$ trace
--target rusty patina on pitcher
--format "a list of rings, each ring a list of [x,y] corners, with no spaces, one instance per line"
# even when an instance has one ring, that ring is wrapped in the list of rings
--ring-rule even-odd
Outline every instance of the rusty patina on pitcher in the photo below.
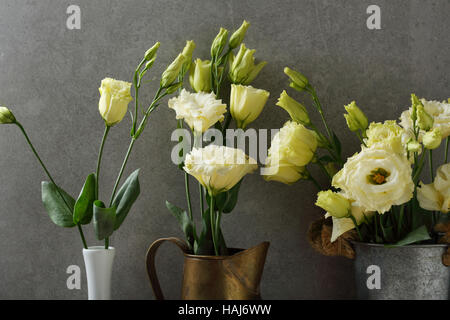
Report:
[[[269,242],[264,242],[256,246],[246,250],[238,249],[228,249],[232,254],[228,256],[204,256],[188,254],[188,247],[185,242],[177,238],[162,238],[154,242],[150,247],[147,253],[147,271],[156,299],[163,300],[164,298],[156,272],[155,263],[155,255],[160,245],[166,241],[176,244],[184,252],[184,271],[181,298],[185,300],[254,300],[261,299],[260,294],[259,287],[264,267],[267,251],[269,247]]]

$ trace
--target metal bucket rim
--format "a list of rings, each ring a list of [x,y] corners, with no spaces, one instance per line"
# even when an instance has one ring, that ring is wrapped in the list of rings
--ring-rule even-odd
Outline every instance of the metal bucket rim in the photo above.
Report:
[[[397,246],[391,247],[387,247],[385,246],[390,244],[380,244],[361,242],[356,241],[352,241],[350,242],[354,245],[366,246],[371,247],[377,247],[381,248],[381,247],[389,249],[408,248],[445,248],[449,246],[449,244],[423,244],[417,245],[413,244],[411,245]]]

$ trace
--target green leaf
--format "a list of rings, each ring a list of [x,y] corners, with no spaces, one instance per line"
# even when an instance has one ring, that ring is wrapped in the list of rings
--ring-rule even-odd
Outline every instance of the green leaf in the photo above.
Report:
[[[211,226],[210,213],[210,209],[208,208],[202,213],[202,230],[200,235],[194,244],[194,255],[215,255],[214,244],[212,238]],[[223,255],[227,255],[227,247],[220,227],[219,230],[219,254]]]
[[[188,213],[184,210],[172,204],[168,201],[166,201],[166,206],[170,212],[174,215],[178,222],[181,227],[182,230],[191,249],[192,249],[194,243],[196,238],[196,234],[195,227],[193,223],[189,217]]]
[[[75,204],[73,214],[73,222],[76,224],[80,223],[84,225],[90,223],[92,219],[93,213],[93,204],[95,200],[95,174],[91,173],[93,174],[88,175],[86,179],[85,183]]]
[[[116,219],[116,211],[115,207],[106,208],[102,201],[98,200],[94,202],[93,209],[93,223],[96,236],[98,240],[102,240],[110,236],[114,231],[114,227]]]
[[[72,197],[63,190],[51,182],[43,181],[41,185],[42,193],[42,201],[47,212],[52,222],[59,226],[64,227],[74,227],[75,225],[72,214],[75,201]],[[65,198],[65,202],[61,196],[61,195]]]
[[[321,156],[318,160],[322,162],[328,163],[336,161],[332,158],[332,157],[328,155],[323,155],[325,156]]]
[[[335,133],[334,131],[333,134],[333,142],[336,148],[337,153],[340,155],[342,150],[342,148],[341,143],[339,139]]]
[[[424,224],[422,226],[416,229],[409,233],[402,239],[396,243],[392,245],[386,245],[386,247],[394,247],[403,246],[431,239],[427,228]]]
[[[234,187],[227,191],[220,193],[219,194],[215,196],[215,210],[219,210],[224,213],[231,213],[237,204],[240,187],[243,180],[242,178]],[[208,193],[206,195],[206,199],[207,203],[210,203],[210,197]]]
[[[138,169],[129,176],[120,189],[117,193],[111,205],[116,208],[116,218],[115,223],[114,230],[117,230],[121,225],[125,219],[131,208],[134,203],[138,197],[140,192],[140,186],[138,177],[139,169]]]

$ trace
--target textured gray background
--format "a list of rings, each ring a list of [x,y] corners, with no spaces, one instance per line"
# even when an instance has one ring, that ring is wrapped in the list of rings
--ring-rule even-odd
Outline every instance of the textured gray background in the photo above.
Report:
[[[210,43],[220,26],[234,30],[245,18],[252,23],[245,42],[251,48],[257,48],[256,57],[270,62],[253,85],[269,90],[272,95],[262,115],[252,126],[258,128],[279,128],[288,116],[274,104],[280,92],[288,83],[281,69],[286,65],[299,69],[316,85],[332,127],[339,131],[347,156],[357,151],[357,139],[345,129],[342,106],[354,99],[374,121],[397,118],[408,105],[410,92],[432,99],[445,99],[450,96],[449,81],[450,5],[448,1],[266,1],[174,1],[99,1],[2,1],[0,5],[0,103],[11,107],[24,125],[58,183],[70,193],[77,195],[86,175],[94,171],[103,125],[97,110],[99,83],[106,75],[129,81],[135,66],[147,48],[157,40],[162,43],[152,76],[155,80],[170,60],[181,50],[188,38],[198,43],[194,57],[208,58]],[[40,201],[40,183],[45,177],[16,126],[1,126],[0,139],[0,298],[85,299],[87,293],[80,239],[76,229],[62,229],[51,223]],[[245,180],[236,211],[223,219],[224,234],[230,246],[249,247],[265,240],[271,240],[262,286],[263,297],[268,299],[353,298],[354,292],[352,262],[342,258],[322,257],[311,249],[305,238],[308,224],[323,213],[313,205],[316,191],[309,183],[299,183],[291,187],[263,181],[259,175],[252,175]],[[185,204],[182,175],[170,161],[170,133],[175,125],[174,114],[164,103],[153,115],[149,125],[134,149],[126,174],[140,167],[141,196],[124,224],[111,240],[117,251],[114,268],[113,299],[153,299],[144,266],[144,255],[150,243],[161,236],[182,236],[176,223],[163,204],[166,198],[179,205]],[[107,199],[128,144],[129,118],[112,130],[105,149],[101,196]],[[168,245],[162,247],[158,261],[162,285],[168,298],[179,298],[182,258],[176,249]],[[382,8],[382,30],[373,31],[366,29],[366,6],[375,3]],[[66,30],[66,9],[69,4],[79,4],[82,11],[82,30]],[[66,285],[66,267],[73,264],[82,266],[82,290],[67,290]],[[93,237],[92,225],[85,228],[90,245],[98,243]],[[147,85],[142,98],[148,100],[155,87]],[[305,96],[289,91],[297,98],[309,104]]]

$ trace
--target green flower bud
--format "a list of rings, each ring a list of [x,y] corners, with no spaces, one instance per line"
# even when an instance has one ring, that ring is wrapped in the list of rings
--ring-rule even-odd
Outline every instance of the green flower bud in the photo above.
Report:
[[[423,136],[422,141],[425,148],[430,150],[438,148],[440,146],[442,139],[442,134],[439,128],[434,128],[430,131],[426,132]]]
[[[336,218],[344,218],[349,216],[351,211],[350,212],[351,206],[350,201],[340,194],[331,191],[330,189],[326,191],[321,191],[318,193],[318,197],[315,205],[319,206],[325,210],[331,215]]]
[[[344,107],[346,110],[348,114],[344,114],[344,116],[347,122],[347,124],[350,130],[355,132],[359,130],[362,130],[363,132],[367,129],[368,125],[368,119],[365,115],[357,106],[355,102],[356,101],[354,101]]]
[[[173,84],[167,89],[167,93],[169,94],[173,94],[175,92],[183,86],[183,82],[179,82],[174,84]]]
[[[288,96],[285,90],[283,90],[276,104],[276,105],[281,107],[288,112],[292,120],[298,123],[302,124],[306,126],[310,124],[310,119],[306,109],[303,105],[292,98]]]
[[[155,57],[157,51],[160,46],[160,42],[156,42],[154,46],[147,50],[145,54],[145,60],[149,61]]]
[[[192,60],[192,55],[194,50],[196,46],[194,41],[192,40],[188,41],[187,41],[185,46],[182,52],[182,54],[188,62]]]
[[[415,94],[411,94],[411,101],[412,105],[411,118],[413,122],[414,123],[417,119],[417,107],[418,105],[422,105],[423,106],[422,102],[419,100]]]
[[[0,109],[0,124],[11,124],[16,123],[16,120],[14,116],[10,110],[8,108],[1,106]]]
[[[416,111],[417,115],[417,123],[420,129],[425,130],[423,131],[428,131],[433,127],[434,121],[433,117],[428,114],[425,110],[423,104],[419,104]]]
[[[421,146],[419,142],[411,138],[407,143],[407,150],[410,152],[419,152],[419,151],[421,148]]]
[[[247,21],[244,20],[240,28],[234,32],[230,38],[229,46],[233,49],[239,46],[242,42],[245,36],[247,30],[250,25]]]
[[[161,78],[160,85],[162,88],[166,88],[170,86],[177,78],[183,65],[185,61],[185,57],[181,52],[175,59],[167,68],[163,73]]]
[[[255,64],[254,52],[255,54],[256,50],[246,49],[245,44],[241,44],[240,49],[235,57],[231,52],[230,54],[229,65],[230,63],[229,73],[229,77],[232,83],[235,84],[249,85],[256,77],[262,69],[268,62],[263,61],[256,65]]]
[[[189,80],[191,87],[197,92],[205,92],[207,93],[211,91],[211,63],[208,59],[203,61],[200,59],[196,59],[191,65],[190,69]]]
[[[222,52],[226,44],[228,37],[228,32],[225,28],[220,28],[220,30],[216,37],[213,41],[211,47],[211,57],[215,57],[219,56]]]
[[[307,86],[309,82],[307,78],[305,76],[298,72],[293,70],[288,67],[284,67],[284,72],[290,79],[295,85],[295,87],[300,89],[299,91],[303,89]]]

